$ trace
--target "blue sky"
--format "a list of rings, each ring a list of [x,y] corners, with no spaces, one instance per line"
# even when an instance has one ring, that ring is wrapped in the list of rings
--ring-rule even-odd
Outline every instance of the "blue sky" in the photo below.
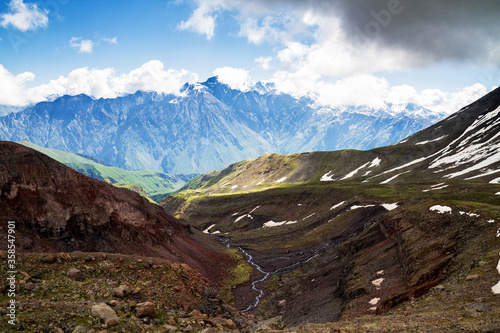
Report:
[[[377,106],[387,102],[402,103],[413,102],[436,110],[452,112],[476,99],[498,85],[500,78],[500,24],[496,22],[500,14],[500,4],[494,0],[467,1],[463,0],[374,0],[370,1],[312,0],[245,1],[241,0],[4,0],[0,4],[0,105],[23,105],[40,101],[55,95],[86,93],[95,97],[114,97],[141,89],[176,94],[183,83],[201,81],[217,74],[222,81],[240,89],[246,89],[258,80],[275,82],[279,90],[297,95],[312,94],[323,104],[363,104]]]

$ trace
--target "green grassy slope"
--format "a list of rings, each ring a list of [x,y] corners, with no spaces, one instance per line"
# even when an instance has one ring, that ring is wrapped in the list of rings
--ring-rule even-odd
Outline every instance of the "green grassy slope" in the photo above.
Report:
[[[149,197],[158,202],[164,197],[182,187],[192,176],[190,175],[169,175],[161,172],[149,170],[131,171],[126,170],[101,164],[89,158],[72,153],[53,149],[44,148],[24,140],[19,143],[27,147],[37,150],[54,159],[92,178],[101,180],[108,179],[114,184],[129,183],[140,185]]]

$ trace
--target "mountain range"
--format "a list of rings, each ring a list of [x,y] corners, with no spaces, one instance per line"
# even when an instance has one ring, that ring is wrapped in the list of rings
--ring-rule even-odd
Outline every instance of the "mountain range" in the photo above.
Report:
[[[128,170],[139,170],[148,169],[173,174],[184,174],[201,173],[223,168],[232,163],[257,157],[267,153],[278,153],[285,154],[312,151],[329,151],[347,148],[364,150],[395,143],[443,118],[444,114],[436,113],[413,104],[397,105],[388,104],[380,108],[353,106],[326,107],[317,104],[313,97],[296,97],[276,91],[272,84],[258,83],[248,91],[234,90],[214,77],[202,83],[186,84],[178,95],[139,91],[133,94],[113,99],[94,99],[86,95],[64,96],[49,102],[42,102],[18,112],[13,112],[0,118],[0,139],[14,141],[27,140],[42,147],[62,150],[97,158],[109,165]]]
[[[376,331],[435,331],[446,332],[488,330],[497,327],[498,296],[500,292],[498,246],[500,213],[500,88],[441,121],[393,145],[364,151],[346,150],[285,155],[271,154],[233,164],[223,170],[200,175],[186,184],[182,191],[163,200],[162,205],[166,211],[195,228],[220,239],[243,252],[253,268],[253,275],[235,289],[236,307],[251,310],[267,317],[282,316],[289,328],[310,322],[321,323],[341,321],[321,327],[317,331],[340,330],[357,332]],[[490,310],[477,314],[474,309],[479,307]],[[366,316],[355,324],[351,321],[358,316]]]

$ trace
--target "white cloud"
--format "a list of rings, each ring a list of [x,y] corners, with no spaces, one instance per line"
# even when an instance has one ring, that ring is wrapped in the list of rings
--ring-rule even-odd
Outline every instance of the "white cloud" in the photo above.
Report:
[[[259,66],[261,68],[266,71],[271,69],[272,67],[271,62],[273,61],[273,57],[258,57],[260,58],[256,58],[255,61]]]
[[[69,42],[70,47],[76,49],[78,53],[92,53],[94,44],[93,41],[89,40],[85,40],[80,37],[72,37]]]
[[[25,72],[20,74],[16,76],[13,75],[6,69],[0,63],[0,105],[5,105],[22,106],[27,104],[26,101],[28,97],[26,93],[25,87],[25,83],[34,79],[34,74],[29,72]]]
[[[112,37],[114,38],[101,38],[101,41],[105,42],[112,45],[118,45],[118,42],[117,37]]]
[[[44,28],[48,26],[49,19],[48,18],[48,10],[39,9],[36,4],[24,3],[23,0],[11,0],[8,5],[10,12],[0,15],[0,25],[6,29],[10,25],[23,32],[36,30],[39,28]]]
[[[205,35],[208,40],[213,39],[216,23],[216,16],[214,12],[219,5],[215,2],[211,4],[208,2],[202,2],[197,9],[196,9],[188,20],[180,22],[177,27],[182,30],[187,30],[195,32],[201,34]]]
[[[85,94],[97,98],[113,98],[127,94],[134,93],[138,90],[151,91],[162,93],[180,94],[180,88],[187,82],[198,82],[198,76],[186,70],[165,69],[163,63],[157,60],[152,60],[127,73],[118,75],[113,68],[97,69],[81,68],[74,70],[67,75],[50,81],[49,83],[26,89],[25,83],[36,78],[33,73],[27,72],[14,76],[0,64],[0,105],[17,105],[21,106],[46,100],[50,96],[74,95]]]
[[[187,82],[196,82],[199,77],[195,74],[186,70],[179,70],[169,69],[165,70],[163,63],[157,60],[153,60],[146,63],[140,67],[128,73],[112,79],[112,85],[118,94],[132,93],[138,90],[151,91],[155,91],[161,93],[170,93],[175,94],[179,93],[179,89]]]
[[[249,89],[249,79],[250,81],[249,71],[243,69],[230,67],[224,67],[215,69],[213,72],[218,78],[219,82],[226,84],[232,88],[240,90],[245,91]]]

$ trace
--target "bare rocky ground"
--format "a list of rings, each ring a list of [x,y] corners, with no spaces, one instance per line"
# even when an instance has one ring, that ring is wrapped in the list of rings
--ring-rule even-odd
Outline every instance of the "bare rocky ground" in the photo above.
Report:
[[[28,332],[176,332],[249,331],[255,324],[255,318],[251,315],[243,313],[224,303],[216,291],[210,288],[207,280],[197,271],[184,264],[173,263],[164,259],[129,255],[79,252],[65,253],[23,254],[18,257],[18,268],[16,278],[16,294],[15,299],[17,320],[15,325],[8,324],[9,303],[12,298],[8,295],[10,288],[6,283],[7,268],[6,253],[3,251],[1,262],[2,289],[0,294],[1,332],[23,331]]]

